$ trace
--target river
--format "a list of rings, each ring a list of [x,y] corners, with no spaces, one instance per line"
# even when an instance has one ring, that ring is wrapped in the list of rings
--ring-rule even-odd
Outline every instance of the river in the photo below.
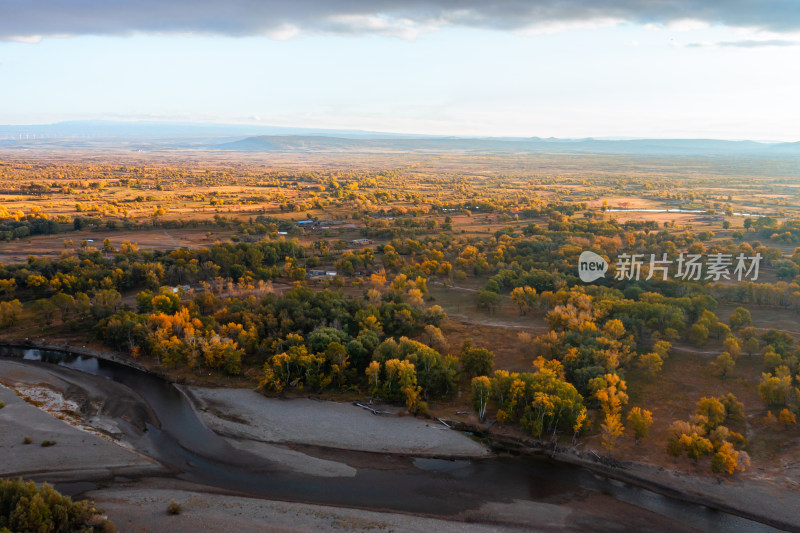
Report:
[[[699,214],[706,214],[708,211],[701,209],[667,208],[607,208],[606,212],[632,212],[655,213],[676,213]],[[763,217],[767,215],[739,212],[733,212],[732,216],[757,217]]]
[[[285,471],[269,462],[236,449],[203,424],[182,392],[161,378],[115,362],[57,351],[21,348],[0,347],[0,356],[21,359],[32,365],[56,365],[107,378],[138,393],[157,418],[144,433],[131,433],[133,447],[171,468],[180,479],[266,498],[430,515],[449,516],[476,509],[487,503],[536,502],[568,506],[583,501],[598,502],[606,514],[590,527],[595,530],[620,529],[632,511],[652,514],[652,529],[669,531],[669,524],[678,523],[705,531],[778,531],[770,527],[736,516],[674,499],[611,479],[574,465],[531,457],[500,457],[488,459],[451,461],[407,458],[403,468],[359,466],[355,477],[325,478]]]

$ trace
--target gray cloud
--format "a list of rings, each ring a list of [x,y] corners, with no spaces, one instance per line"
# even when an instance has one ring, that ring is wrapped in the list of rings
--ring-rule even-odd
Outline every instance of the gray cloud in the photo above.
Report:
[[[781,39],[759,40],[745,39],[747,40],[713,42],[705,43],[691,43],[686,45],[686,47],[693,48],[733,47],[740,48],[778,47],[800,46],[800,41]]]
[[[725,41],[717,43],[717,46],[728,47],[752,48],[761,47],[779,47],[796,46],[800,45],[800,42],[796,41],[780,39],[773,39],[771,40],[751,40],[729,41]]]
[[[39,37],[79,35],[122,35],[141,32],[152,33],[195,33],[237,36],[256,35],[287,37],[302,31],[348,34],[381,34],[410,36],[418,32],[449,25],[511,30],[556,23],[569,24],[612,19],[635,23],[665,24],[686,19],[694,19],[713,24],[754,27],[775,32],[800,30],[800,10],[793,0],[531,0],[237,0],[0,0],[0,39],[32,40]]]

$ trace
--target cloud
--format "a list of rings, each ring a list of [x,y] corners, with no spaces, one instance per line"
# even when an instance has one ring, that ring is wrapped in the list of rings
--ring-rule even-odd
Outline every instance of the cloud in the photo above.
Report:
[[[458,26],[517,31],[581,27],[608,20],[681,29],[720,25],[752,28],[780,33],[800,30],[800,10],[792,2],[783,0],[584,0],[338,0],[177,0],[3,0],[3,12],[0,18],[0,39],[30,41],[40,37],[87,35],[126,35],[138,33],[218,34],[232,36],[263,35],[284,40],[302,32],[314,32],[357,35],[372,34],[412,38],[420,33],[448,26]]]
[[[730,41],[711,42],[691,43],[686,45],[686,47],[693,48],[735,47],[740,48],[778,47],[800,46],[800,41],[784,39],[768,39],[764,40],[748,39],[742,39],[744,40]]]

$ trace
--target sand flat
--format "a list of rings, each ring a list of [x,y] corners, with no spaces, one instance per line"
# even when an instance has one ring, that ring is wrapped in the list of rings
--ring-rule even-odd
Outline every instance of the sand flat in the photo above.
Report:
[[[218,389],[194,387],[185,387],[205,424],[221,435],[270,443],[292,443],[370,452],[431,456],[473,458],[490,456],[491,452],[487,448],[460,432],[449,430],[437,422],[410,416],[378,416],[351,404],[307,399],[288,399],[270,398],[250,389]]]
[[[158,463],[140,454],[122,447],[108,440],[77,428],[27,403],[12,390],[0,384],[0,400],[6,403],[0,414],[0,477],[45,478],[49,481],[98,479],[116,475],[155,474],[164,470]],[[56,445],[48,447],[40,446],[43,440],[56,441]],[[31,438],[32,444],[23,443],[25,437]]]

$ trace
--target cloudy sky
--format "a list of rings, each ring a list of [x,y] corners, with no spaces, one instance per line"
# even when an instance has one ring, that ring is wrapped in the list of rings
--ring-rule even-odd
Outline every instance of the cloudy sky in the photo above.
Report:
[[[107,119],[224,122],[458,135],[572,137],[698,137],[800,141],[800,4],[793,0],[465,0],[290,0],[0,0],[0,124],[28,124],[80,119]]]

